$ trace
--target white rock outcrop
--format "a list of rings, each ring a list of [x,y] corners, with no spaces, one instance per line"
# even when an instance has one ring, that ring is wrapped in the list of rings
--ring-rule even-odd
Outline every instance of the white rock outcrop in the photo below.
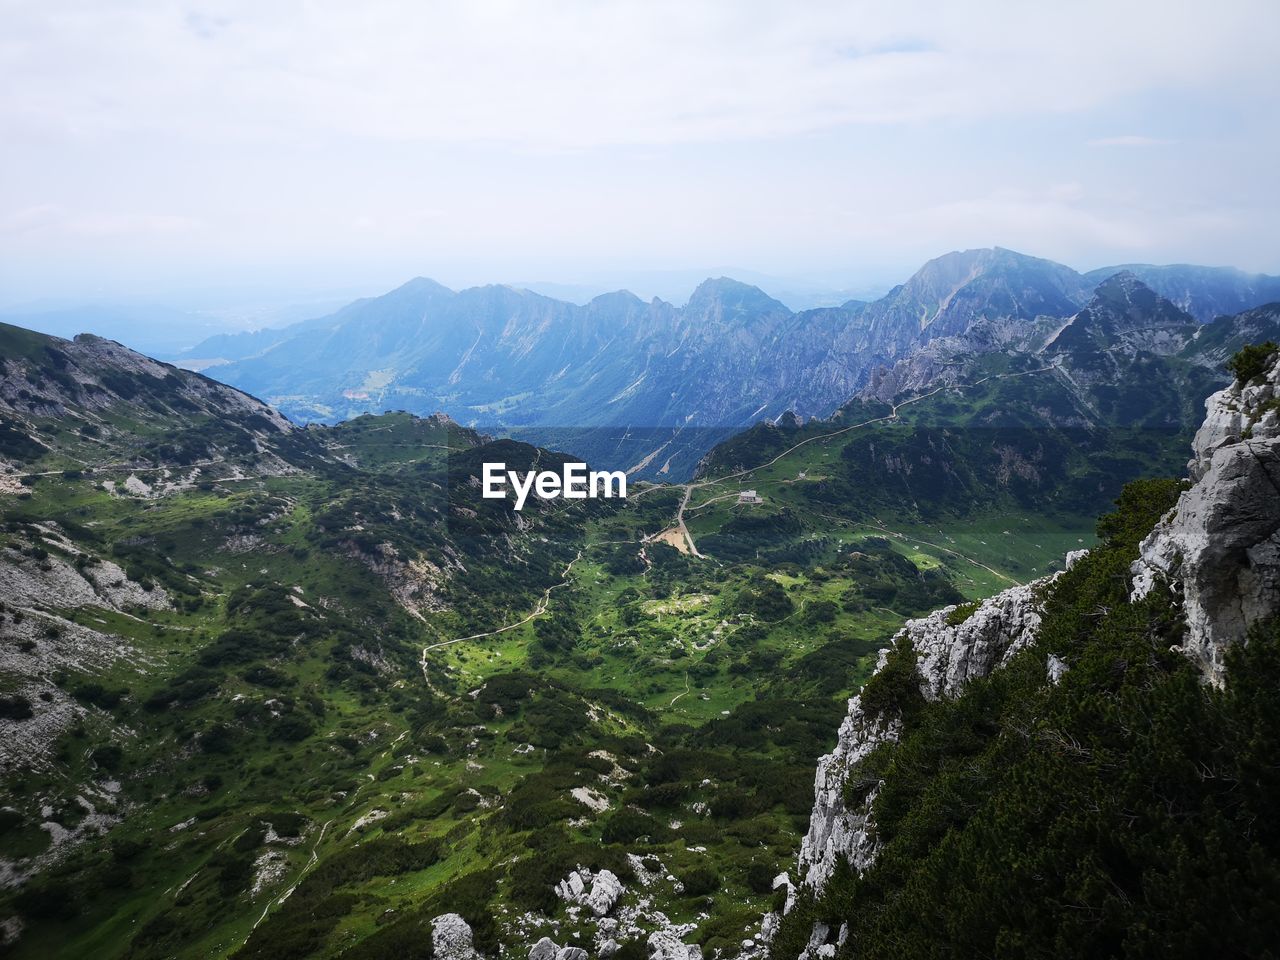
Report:
[[[605,869],[597,873],[593,881],[590,892],[583,900],[584,905],[598,917],[606,915],[613,907],[623,893],[625,888],[620,879],[609,870]]]
[[[1057,575],[1027,585],[1015,586],[983,602],[957,625],[947,621],[958,608],[949,606],[920,619],[908,621],[893,640],[907,640],[916,651],[921,691],[929,700],[956,695],[968,680],[986,675],[1034,640],[1041,618],[1036,599],[1038,590]],[[799,856],[798,869],[801,885],[817,890],[822,888],[840,857],[845,857],[856,870],[863,870],[875,856],[869,809],[875,790],[855,809],[845,808],[844,789],[850,770],[882,743],[897,739],[901,728],[896,720],[867,716],[857,696],[851,699],[833,751],[819,759],[815,782],[815,804]],[[1067,559],[1068,568],[1083,552],[1074,552]],[[877,671],[884,666],[888,649],[882,651]],[[795,898],[789,892],[787,910]]]
[[[603,869],[595,873],[586,868],[580,866],[577,870],[571,872],[566,879],[556,886],[556,893],[563,900],[586,907],[597,917],[602,917],[609,913],[625,891],[625,886],[611,870]]]
[[[1182,494],[1176,507],[1141,544],[1139,558],[1132,566],[1134,598],[1142,598],[1156,588],[1170,590],[1183,606],[1188,630],[1183,649],[1215,684],[1223,683],[1225,649],[1244,638],[1251,625],[1280,611],[1280,359],[1274,356],[1264,377],[1249,384],[1235,383],[1206,400],[1206,419],[1194,437],[1189,473],[1194,485]]]
[[[650,934],[647,941],[650,960],[701,960],[702,956],[701,949],[698,945],[685,944],[675,932],[667,930],[658,930]]]

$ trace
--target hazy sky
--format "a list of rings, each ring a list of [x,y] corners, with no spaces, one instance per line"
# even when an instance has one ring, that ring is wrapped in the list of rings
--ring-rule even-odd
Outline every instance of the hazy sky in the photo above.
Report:
[[[787,2],[429,2],[175,2],[0,0],[0,300],[223,289],[384,289],[419,273],[456,286],[495,280],[563,281],[726,266],[853,286],[900,279],[926,258],[951,249],[999,244],[1085,268],[1121,261],[1198,261],[1280,272],[1279,4],[1275,0],[919,3]]]

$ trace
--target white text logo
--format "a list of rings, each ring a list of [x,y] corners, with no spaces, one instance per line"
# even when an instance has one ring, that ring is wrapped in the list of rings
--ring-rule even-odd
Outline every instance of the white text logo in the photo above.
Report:
[[[504,462],[483,464],[482,494],[485,499],[502,499],[506,497],[508,484],[515,493],[514,510],[521,511],[531,490],[541,499],[565,498],[574,499],[626,497],[627,477],[623,471],[588,471],[586,463],[570,462],[563,464],[561,471],[524,472],[508,471]]]

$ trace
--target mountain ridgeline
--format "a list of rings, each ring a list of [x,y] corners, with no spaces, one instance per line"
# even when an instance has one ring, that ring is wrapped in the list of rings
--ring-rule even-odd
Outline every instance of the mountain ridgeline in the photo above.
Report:
[[[277,330],[211,338],[178,359],[265,399],[297,421],[335,422],[363,412],[402,409],[421,414],[442,410],[463,424],[576,452],[599,464],[651,479],[685,480],[704,453],[742,427],[791,412],[804,419],[828,416],[864,386],[877,368],[895,363],[937,339],[963,336],[983,322],[1019,326],[1044,318],[1065,320],[1089,303],[1097,286],[1121,268],[1083,275],[1059,264],[997,248],[952,253],[935,259],[878,301],[794,312],[756,288],[724,278],[703,282],[683,307],[656,299],[646,303],[625,291],[601,296],[582,306],[499,285],[454,292],[421,277],[381,297],[358,301],[328,317]],[[1217,268],[1132,266],[1126,269],[1198,324],[1280,298],[1280,279]]]

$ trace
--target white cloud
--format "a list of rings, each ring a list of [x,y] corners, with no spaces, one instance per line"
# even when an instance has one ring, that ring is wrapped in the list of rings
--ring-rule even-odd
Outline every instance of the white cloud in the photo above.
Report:
[[[565,277],[588,267],[742,266],[763,271],[815,269],[891,277],[948,248],[1000,244],[1077,263],[1125,258],[1234,261],[1271,270],[1280,267],[1274,163],[1280,65],[1269,48],[1280,27],[1276,0],[1220,0],[1212,5],[1146,0],[1047,3],[814,0],[789,5],[759,0],[363,0],[209,0],[185,7],[162,0],[0,0],[0,288],[61,286],[89,276],[143,288],[179,275],[297,276],[439,272],[448,263],[471,281]]]
[[[799,4],[625,0],[548,3],[488,0],[447,3],[389,2],[212,2],[186,13],[166,2],[53,0],[40,4],[7,3],[0,69],[7,93],[0,108],[5,126],[76,135],[168,131],[202,139],[287,139],[329,135],[454,142],[494,141],[543,149],[779,137],[850,124],[910,123],[1077,110],[1163,86],[1191,88],[1261,79],[1271,71],[1268,45],[1280,22],[1280,5],[1264,0],[1170,7],[1162,2],[1035,4],[994,0],[985,4],[814,2]]]

